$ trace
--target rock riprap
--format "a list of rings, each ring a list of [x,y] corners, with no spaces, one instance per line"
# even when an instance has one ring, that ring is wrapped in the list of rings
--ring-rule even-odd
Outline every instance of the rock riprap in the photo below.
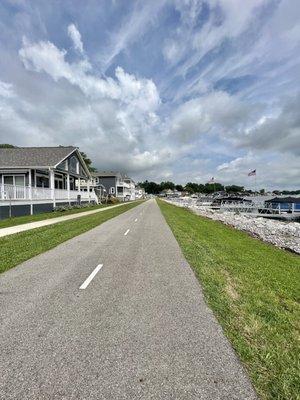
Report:
[[[211,219],[223,222],[224,224],[232,226],[240,230],[249,232],[252,235],[281,248],[289,249],[300,254],[300,223],[296,222],[287,222],[268,219],[260,217],[255,217],[250,214],[239,214],[232,212],[222,212],[210,209],[210,208],[197,205],[195,201],[179,199],[172,199],[167,201],[182,207],[189,208],[197,214]]]

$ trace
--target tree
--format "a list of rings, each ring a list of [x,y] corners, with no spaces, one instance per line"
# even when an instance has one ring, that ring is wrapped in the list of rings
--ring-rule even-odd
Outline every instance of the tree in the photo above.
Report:
[[[0,148],[15,148],[16,146],[9,144],[0,144]]]
[[[230,186],[226,186],[225,188],[226,192],[231,193],[235,193],[244,192],[244,188],[243,186],[231,185]]]
[[[169,189],[174,190],[175,188],[175,184],[173,182],[167,181],[165,182],[161,182],[160,184],[161,190],[165,190]]]
[[[264,195],[265,193],[265,189],[263,188],[264,189],[260,189],[260,191],[259,191],[261,195]]]
[[[213,193],[217,191],[222,191],[224,190],[224,186],[222,184],[215,182],[217,183],[206,183],[204,186],[203,192],[208,194]]]
[[[175,185],[175,189],[178,191],[182,192],[184,189],[182,185],[178,184],[179,185]]]
[[[85,152],[80,152],[80,153],[88,168],[90,172],[95,172],[98,170],[92,166],[92,162],[90,158],[89,159]]]
[[[199,185],[196,183],[192,182],[188,182],[185,186],[184,190],[190,193],[190,194],[197,193],[199,190]]]
[[[145,189],[145,192],[149,194],[156,194],[160,193],[161,189],[161,186],[158,184],[154,182],[149,182],[147,179],[146,181],[138,183],[138,187],[139,186]]]

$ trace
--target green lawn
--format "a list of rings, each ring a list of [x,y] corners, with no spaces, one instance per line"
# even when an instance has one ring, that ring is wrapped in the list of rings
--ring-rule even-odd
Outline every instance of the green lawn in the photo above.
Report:
[[[261,399],[293,400],[300,399],[300,371],[299,332],[300,310],[299,304],[300,290],[300,260],[299,256],[264,243],[251,237],[246,233],[234,229],[215,221],[200,217],[185,209],[170,205],[159,199],[158,203],[184,254],[202,285],[207,303],[211,307],[240,358],[245,365]]]
[[[3,220],[0,220],[0,229],[3,228],[19,225],[27,223],[34,222],[66,215],[74,214],[87,211],[92,210],[99,208],[108,207],[112,205],[92,205],[89,207],[87,207],[79,209],[73,209],[65,211],[56,211],[45,213],[41,213],[33,215],[27,215],[25,216],[8,218]]]
[[[88,216],[40,228],[34,229],[29,231],[0,238],[0,273],[1,273],[37,255],[50,249],[67,240],[72,238],[97,226],[108,220],[121,214],[140,204],[140,201],[124,204],[123,206],[110,209]]]

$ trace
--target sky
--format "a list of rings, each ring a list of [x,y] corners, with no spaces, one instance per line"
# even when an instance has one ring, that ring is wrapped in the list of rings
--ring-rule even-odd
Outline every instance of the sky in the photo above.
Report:
[[[300,187],[300,9],[298,0],[93,0],[86,1],[72,0],[0,0],[0,143],[9,143],[19,146],[41,146],[76,145],[88,155],[99,170],[118,170],[126,172],[136,180],[172,181],[183,184],[189,181],[204,183],[212,178],[224,184],[238,184],[254,189],[254,178],[247,176],[249,171],[257,169],[257,188],[276,189],[295,189]]]

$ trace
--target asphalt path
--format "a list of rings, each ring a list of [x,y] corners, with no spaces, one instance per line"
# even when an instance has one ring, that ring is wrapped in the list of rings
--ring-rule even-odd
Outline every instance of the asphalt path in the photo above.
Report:
[[[257,398],[244,370],[216,320],[204,300],[201,288],[191,269],[184,258],[174,237],[154,200],[150,200],[89,231],[0,275],[0,398],[5,400],[82,399],[130,400],[139,399],[181,399],[248,400]]]

